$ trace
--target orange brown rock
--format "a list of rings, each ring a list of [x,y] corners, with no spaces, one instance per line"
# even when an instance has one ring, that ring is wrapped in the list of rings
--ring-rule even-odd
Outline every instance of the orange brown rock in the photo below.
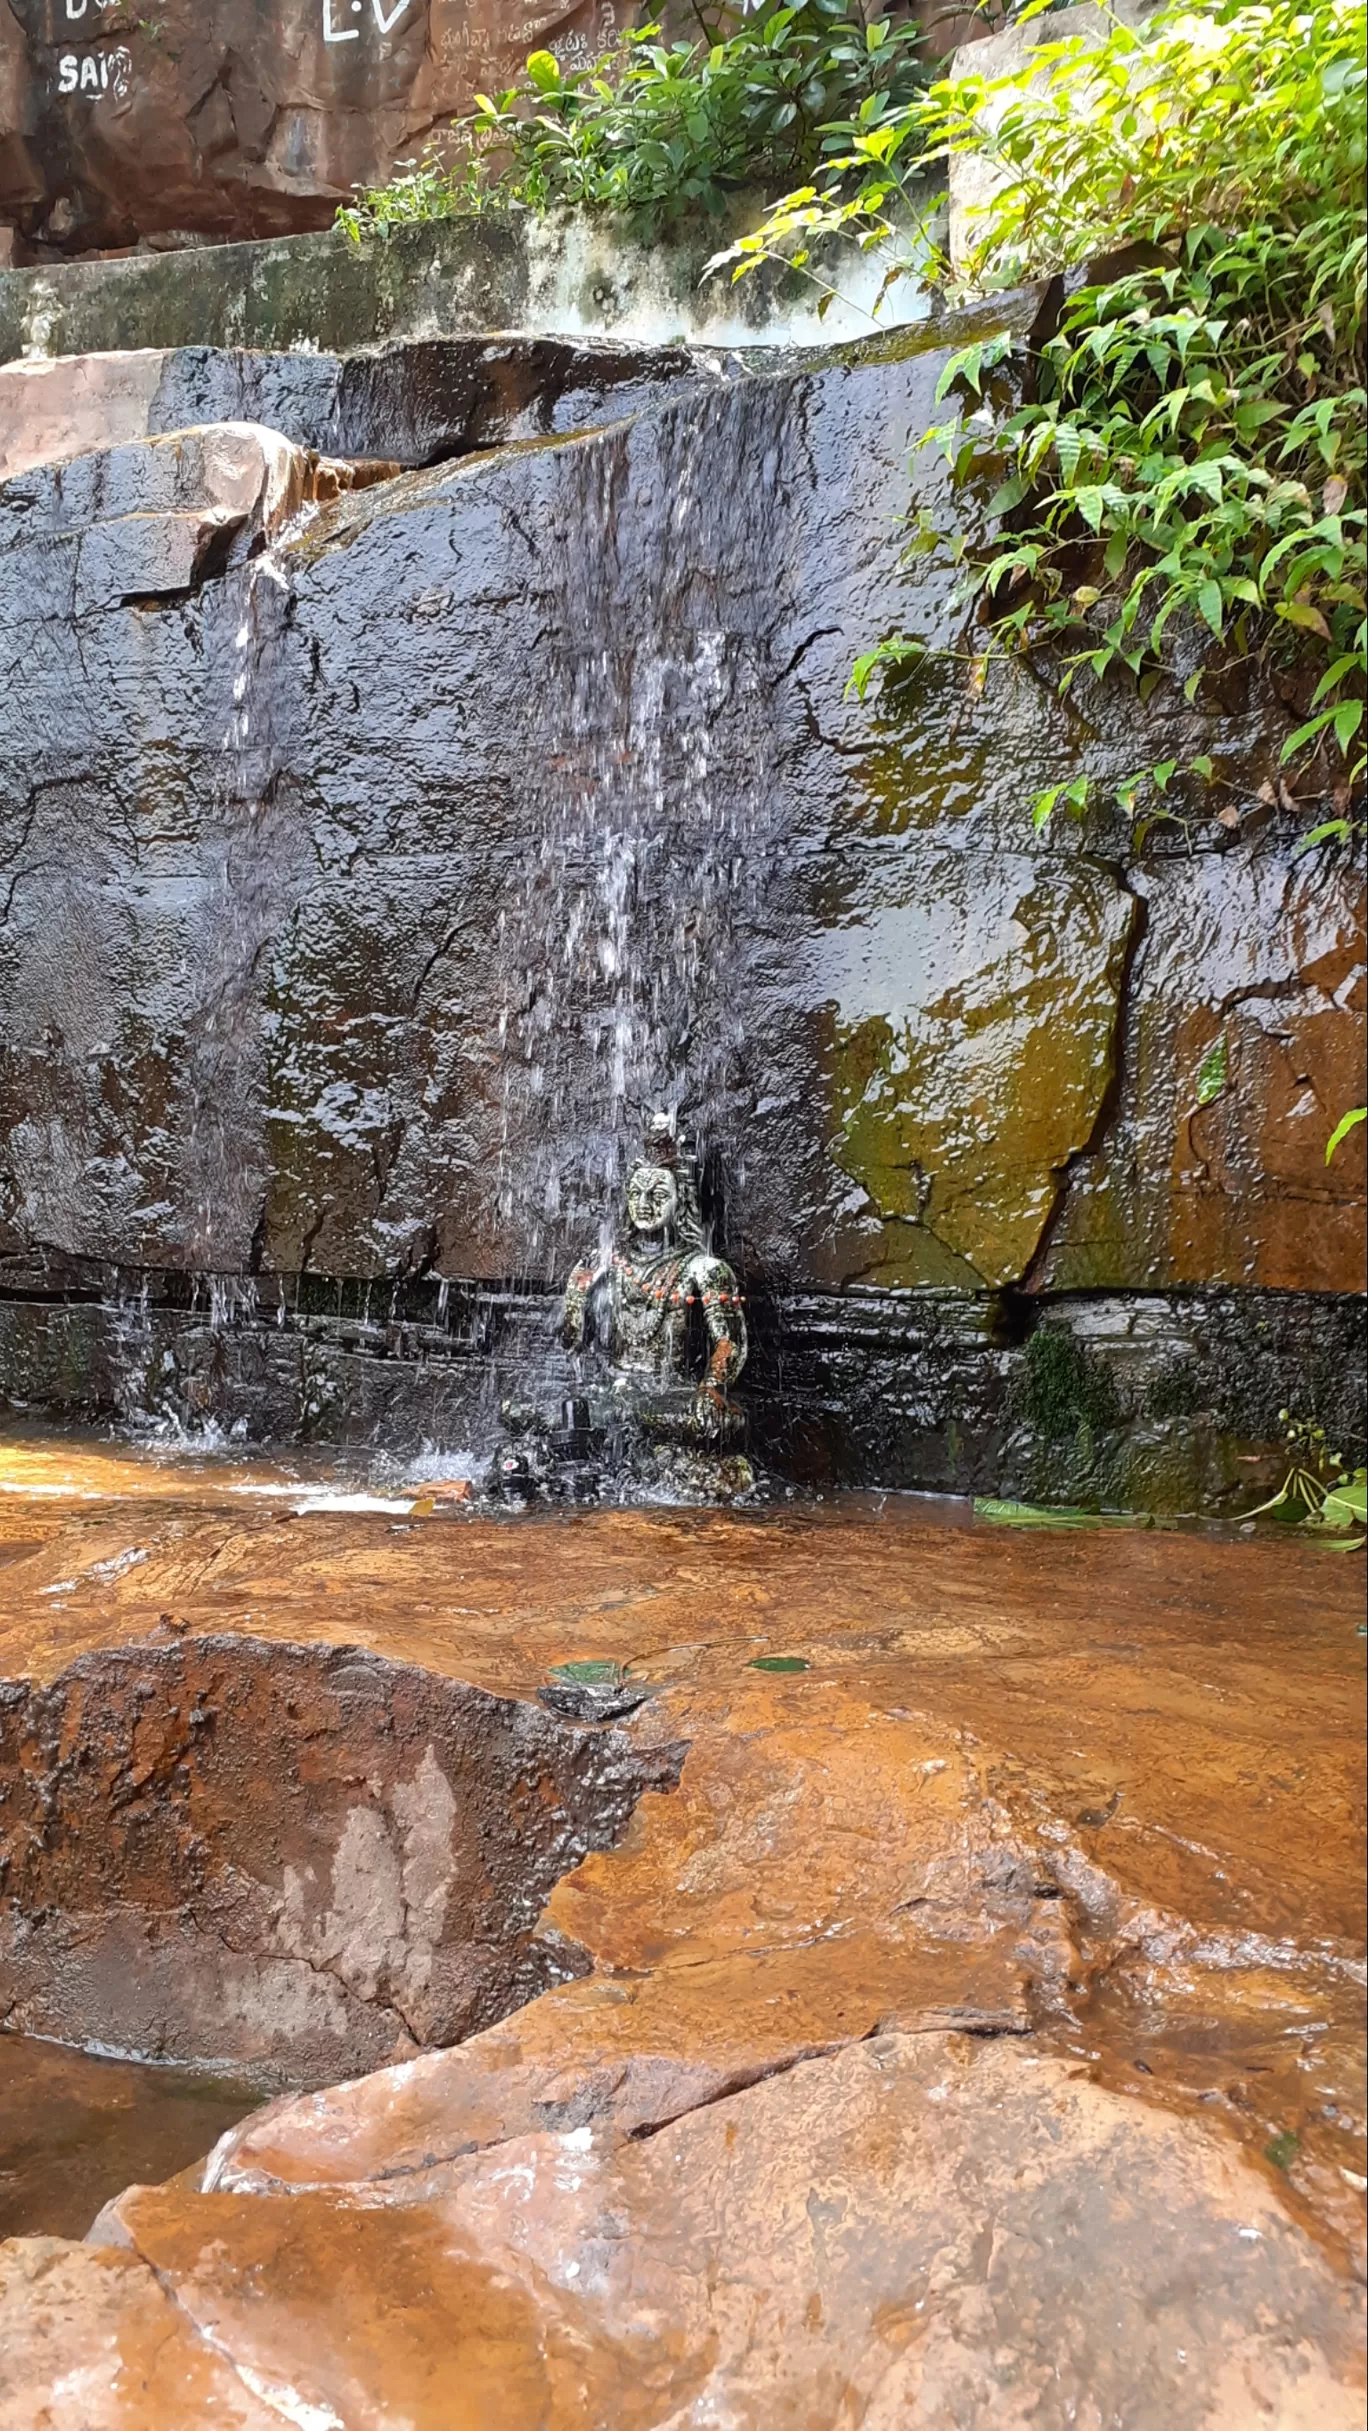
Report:
[[[197,1645],[206,1631],[295,1646],[349,1640],[442,1677],[527,1699],[553,1661],[611,1656],[655,1687],[626,1730],[639,1749],[689,1743],[678,1790],[647,1791],[619,1847],[590,1857],[554,1890],[538,1931],[585,1948],[594,1967],[469,2040],[330,2090],[278,2100],[223,2140],[206,2175],[121,2196],[98,2224],[132,2332],[155,2288],[276,2415],[354,2426],[636,2426],[1061,2425],[1114,2415],[1148,2431],[1349,2425],[1361,2407],[1361,1647],[1351,1566],[1323,1549],[1165,1534],[1031,1538],[853,1506],[801,1514],[587,1514],[555,1523],[292,1510],[284,1476],[32,1450],[10,1463],[11,1482],[65,1491],[6,1495],[4,1668],[53,1678],[86,1646]],[[28,2419],[76,2428],[52,2394],[108,2334],[108,2301],[78,2294],[58,2318],[31,2299],[32,2245],[6,2249],[8,2320]],[[153,2431],[177,2418],[164,2406],[91,2418]],[[756,1671],[769,1655],[799,1656],[804,1672]]]
[[[500,10],[483,0],[289,0],[266,16],[233,0],[213,0],[206,10],[172,0],[154,17],[139,17],[127,0],[47,0],[37,12],[0,18],[0,215],[40,246],[75,252],[131,246],[139,240],[260,237],[325,226],[356,183],[380,181],[485,90],[497,91],[518,75],[529,50],[551,46],[568,62],[595,58],[619,23],[612,0]]]

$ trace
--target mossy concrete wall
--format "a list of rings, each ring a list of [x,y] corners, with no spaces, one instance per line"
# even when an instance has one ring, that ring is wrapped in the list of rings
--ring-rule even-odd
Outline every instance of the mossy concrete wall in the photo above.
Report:
[[[819,314],[820,291],[809,277],[767,266],[735,286],[726,273],[706,278],[708,259],[728,240],[725,226],[686,242],[646,247],[587,214],[559,213],[540,220],[517,214],[414,225],[356,243],[340,231],[0,272],[0,362],[23,356],[198,345],[276,350],[294,347],[344,353],[396,339],[506,331],[666,343],[689,338],[712,346],[795,344],[865,336],[876,326],[894,327],[927,316],[930,299],[913,278],[901,279],[880,302],[886,264],[881,254],[832,243],[816,258],[838,292],[824,317]]]

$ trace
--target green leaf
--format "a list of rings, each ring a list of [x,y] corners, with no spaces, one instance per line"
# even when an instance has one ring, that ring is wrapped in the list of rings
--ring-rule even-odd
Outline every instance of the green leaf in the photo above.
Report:
[[[1120,574],[1125,564],[1130,544],[1129,534],[1124,528],[1118,527],[1111,532],[1104,555],[1104,569],[1109,578],[1114,578]]]
[[[1212,580],[1201,585],[1196,594],[1196,602],[1198,611],[1215,636],[1220,639],[1223,627],[1223,598],[1220,584]]]
[[[1024,476],[1013,475],[1003,482],[990,499],[986,511],[989,518],[998,519],[1018,505],[1028,493],[1031,484]]]
[[[806,1672],[811,1666],[806,1659],[791,1655],[774,1655],[754,1658],[748,1667],[767,1673],[790,1674]]]
[[[1322,843],[1333,838],[1338,841],[1348,841],[1352,831],[1348,818],[1338,818],[1323,822],[1305,834],[1294,847],[1291,857],[1294,862]]]
[[[976,395],[980,395],[984,374],[1001,362],[1011,349],[1010,332],[1000,331],[957,352],[944,367],[935,390],[935,401],[940,403],[956,381],[963,381]]]
[[[1330,629],[1322,612],[1311,604],[1295,599],[1278,601],[1275,612],[1279,618],[1300,629],[1312,632],[1327,640],[1331,639]]]
[[[1145,1528],[1154,1525],[1152,1515],[1141,1513],[1092,1511],[1076,1506],[1051,1507],[991,1498],[975,1498],[973,1506],[975,1518],[990,1525],[1055,1529]]]
[[[1350,652],[1339,655],[1324,674],[1317,685],[1310,704],[1313,709],[1317,707],[1324,696],[1341,682],[1346,674],[1356,671],[1362,666],[1360,653]]]
[[[1211,1103],[1223,1094],[1228,1082],[1228,1053],[1226,1040],[1223,1033],[1208,1052],[1199,1069],[1196,1088],[1196,1098],[1199,1108]]]
[[[529,55],[526,61],[527,73],[539,92],[547,95],[561,85],[561,67],[554,54],[546,50],[538,50]]]
[[[1331,709],[1327,709],[1305,723],[1290,736],[1284,745],[1280,757],[1280,765],[1285,765],[1288,760],[1331,725],[1335,712]]]
[[[1347,1530],[1368,1528],[1368,1470],[1360,1468],[1353,1475],[1328,1489],[1317,1517],[1319,1525],[1332,1532],[1341,1533]]]
[[[1339,1147],[1355,1128],[1368,1120],[1368,1107],[1357,1107],[1347,1112],[1339,1121],[1328,1140],[1325,1152],[1325,1162],[1328,1166]]]

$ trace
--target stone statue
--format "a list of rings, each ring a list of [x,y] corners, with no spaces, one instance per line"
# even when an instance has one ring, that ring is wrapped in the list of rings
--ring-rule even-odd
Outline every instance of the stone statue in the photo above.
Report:
[[[626,1220],[607,1259],[578,1266],[570,1278],[564,1305],[563,1339],[568,1349],[582,1349],[591,1326],[614,1371],[614,1394],[633,1409],[649,1433],[696,1442],[729,1443],[743,1432],[742,1414],[727,1398],[746,1361],[748,1345],[742,1295],[733,1269],[707,1249],[692,1168],[680,1150],[669,1118],[658,1114],[648,1126],[644,1158],[631,1170],[626,1187]],[[691,1311],[698,1310],[707,1347],[705,1372],[699,1380],[690,1376]]]

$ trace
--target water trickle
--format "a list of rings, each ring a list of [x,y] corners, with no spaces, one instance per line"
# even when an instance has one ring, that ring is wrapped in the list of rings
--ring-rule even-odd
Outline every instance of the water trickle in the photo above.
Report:
[[[555,1282],[595,1235],[606,1252],[619,1191],[649,1110],[669,1111],[702,1149],[722,1147],[738,1179],[742,1128],[734,1118],[743,1005],[742,952],[761,912],[760,843],[767,788],[762,668],[751,635],[724,625],[708,592],[705,535],[702,566],[683,536],[695,513],[705,435],[697,417],[663,417],[654,475],[671,494],[671,509],[646,560],[604,568],[603,553],[626,468],[623,442],[614,436],[581,453],[577,511],[545,539],[545,576],[558,635],[551,718],[523,808],[527,842],[501,912],[499,1224],[539,1284]]]
[[[262,678],[289,599],[289,582],[269,549],[240,570],[222,607],[231,620],[232,643],[222,668],[228,703],[211,809],[206,821],[207,881],[201,894],[199,950],[202,978],[182,1066],[187,1109],[184,1163],[186,1250],[189,1264],[211,1275],[245,1268],[265,1186],[264,1159],[253,1152],[264,1080],[264,1045],[258,967],[279,921],[277,756],[269,711],[270,685]],[[218,1331],[229,1314],[225,1304],[211,1303],[211,1324]]]

